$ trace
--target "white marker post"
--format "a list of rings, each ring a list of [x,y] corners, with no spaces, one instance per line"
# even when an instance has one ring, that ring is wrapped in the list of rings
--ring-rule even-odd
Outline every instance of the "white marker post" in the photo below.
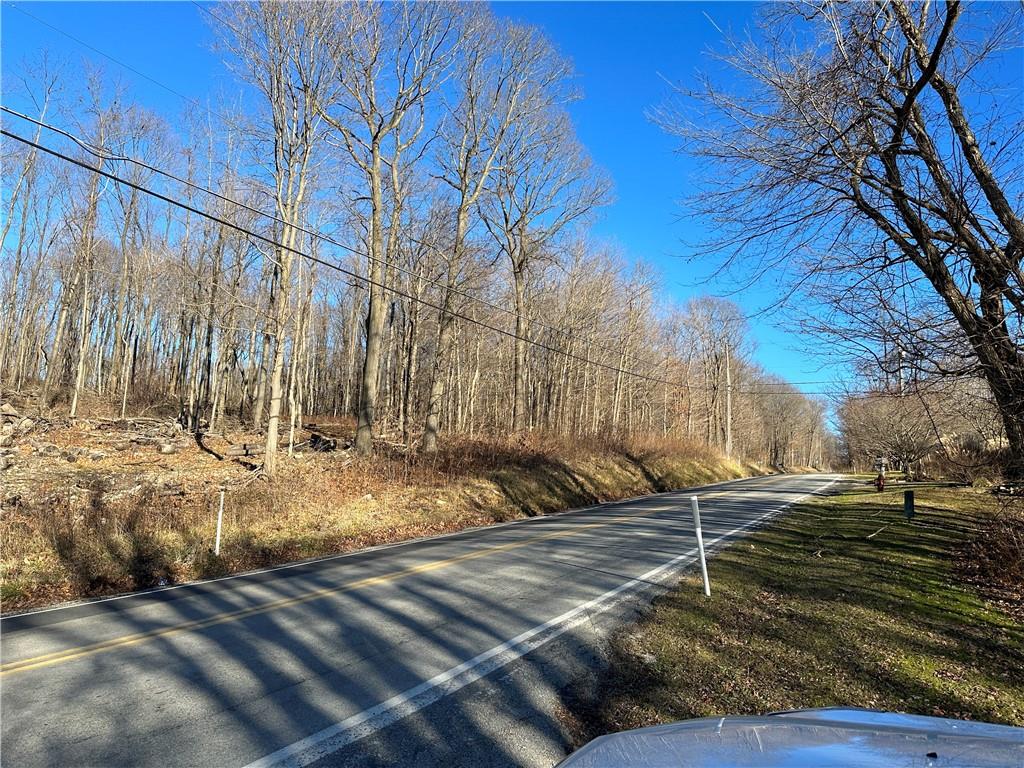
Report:
[[[705,555],[699,511],[698,500],[696,496],[691,496],[691,503],[696,533],[697,542],[705,596],[710,597],[711,593]]]
[[[216,534],[215,541],[214,554],[219,556],[221,536],[223,512],[224,508],[225,489],[222,487],[220,490],[219,506],[217,518]]]

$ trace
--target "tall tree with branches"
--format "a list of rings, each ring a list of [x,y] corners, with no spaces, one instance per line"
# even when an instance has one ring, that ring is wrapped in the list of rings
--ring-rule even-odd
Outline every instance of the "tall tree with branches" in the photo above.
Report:
[[[519,433],[526,427],[526,362],[529,331],[527,320],[527,277],[531,267],[551,254],[554,240],[567,227],[585,217],[606,201],[610,185],[607,178],[595,168],[589,156],[576,139],[570,119],[558,102],[558,90],[533,96],[548,102],[515,126],[490,184],[490,192],[481,205],[484,223],[494,239],[501,257],[507,261],[511,278],[515,317],[512,430]]]
[[[336,17],[335,46],[340,97],[336,104],[324,105],[320,112],[334,129],[368,187],[369,223],[367,265],[369,302],[366,323],[366,345],[362,371],[355,449],[362,454],[370,453],[377,409],[386,310],[389,299],[386,290],[391,270],[385,268],[397,255],[399,231],[407,184],[407,167],[423,154],[416,149],[428,120],[427,99],[445,79],[456,47],[459,10],[453,3],[418,3],[405,0],[393,3],[351,3]]]
[[[259,132],[271,146],[271,176],[276,235],[280,244],[272,253],[269,317],[273,346],[269,378],[268,420],[263,469],[273,477],[277,464],[280,416],[284,392],[283,376],[291,305],[290,296],[295,252],[301,243],[301,234],[316,162],[316,153],[325,135],[321,107],[332,102],[337,85],[336,64],[328,42],[335,7],[329,2],[294,3],[262,2],[228,4],[229,17],[227,45],[237,54],[239,73],[258,89],[264,99],[271,130]]]
[[[772,5],[764,8],[757,36],[731,43],[723,59],[740,77],[740,85],[723,91],[709,80],[658,112],[657,120],[685,140],[685,147],[707,162],[709,182],[694,200],[694,210],[718,226],[709,250],[725,256],[725,267],[741,267],[749,278],[784,273],[819,295],[847,297],[830,305],[841,315],[847,305],[862,313],[873,291],[894,277],[908,303],[891,302],[885,325],[898,321],[897,338],[940,373],[951,365],[949,350],[964,350],[969,359],[953,362],[958,374],[978,372],[985,378],[999,407],[1008,448],[1007,475],[1024,480],[1024,354],[1021,335],[1024,312],[1024,220],[1021,215],[1024,150],[1020,108],[1022,11],[1020,4],[981,4],[965,7],[959,1],[845,3],[822,0],[813,3]],[[1007,87],[1017,100],[979,84],[1002,76],[1013,72]]]
[[[571,74],[571,66],[536,28],[495,19],[491,13],[477,12],[467,22],[455,64],[454,83],[440,128],[437,155],[438,177],[451,191],[454,223],[438,320],[437,342],[429,375],[427,410],[422,441],[423,451],[436,451],[444,389],[444,366],[449,357],[454,335],[454,313],[467,266],[472,218],[502,161],[502,154],[508,151],[514,127],[536,126],[536,118],[554,103],[565,98],[565,84]]]

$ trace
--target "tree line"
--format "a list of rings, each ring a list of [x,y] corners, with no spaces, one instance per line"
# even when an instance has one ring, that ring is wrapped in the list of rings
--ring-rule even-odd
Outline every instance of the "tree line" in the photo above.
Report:
[[[239,93],[188,106],[174,123],[132,101],[125,86],[88,63],[82,71],[44,57],[7,76],[5,105],[15,100],[35,123],[5,111],[3,206],[0,387],[36,392],[42,408],[64,408],[76,418],[87,392],[113,402],[121,416],[174,402],[187,429],[214,432],[239,423],[267,435],[263,468],[271,475],[308,414],[356,417],[355,448],[367,454],[380,436],[433,452],[443,431],[489,436],[537,430],[567,436],[663,435],[703,441],[728,453],[777,464],[824,465],[832,451],[822,405],[756,366],[748,323],[733,303],[708,297],[673,306],[648,268],[628,261],[588,232],[595,213],[610,199],[611,185],[577,138],[566,108],[576,97],[572,68],[538,29],[499,18],[478,3],[227,3],[207,11]]]

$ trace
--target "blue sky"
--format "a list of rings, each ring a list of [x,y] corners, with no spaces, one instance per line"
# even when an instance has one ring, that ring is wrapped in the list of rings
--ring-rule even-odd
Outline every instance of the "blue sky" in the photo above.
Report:
[[[662,276],[665,293],[682,300],[700,293],[731,294],[733,286],[714,281],[703,283],[710,275],[710,265],[696,265],[686,260],[687,243],[701,239],[700,222],[682,220],[679,202],[692,182],[694,165],[675,151],[677,142],[649,121],[644,114],[663,100],[670,89],[664,79],[687,83],[697,71],[713,67],[706,51],[720,46],[722,34],[715,27],[741,29],[751,21],[755,6],[747,3],[505,2],[494,4],[495,12],[542,27],[564,55],[573,60],[585,98],[570,107],[579,135],[595,159],[614,178],[616,203],[605,209],[595,228],[596,235],[614,241],[627,259],[642,259],[655,265]],[[16,73],[22,61],[46,50],[68,60],[75,69],[84,61],[101,65],[108,75],[121,78],[132,99],[172,119],[182,111],[183,100],[19,11],[18,7],[189,97],[204,101],[218,93],[230,94],[239,88],[211,48],[213,36],[205,15],[190,2],[25,3],[4,1],[0,15],[3,77]],[[840,378],[843,372],[807,352],[805,342],[786,329],[783,318],[753,320],[758,360],[766,369],[795,381]],[[749,315],[772,303],[776,287],[762,286],[733,296]],[[818,384],[803,389],[822,390]]]

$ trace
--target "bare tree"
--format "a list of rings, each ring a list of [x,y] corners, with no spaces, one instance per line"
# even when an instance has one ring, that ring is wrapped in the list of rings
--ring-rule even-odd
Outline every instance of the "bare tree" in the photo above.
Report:
[[[1020,340],[1024,295],[1024,222],[1019,215],[1023,150],[1019,110],[1002,99],[998,87],[983,91],[977,84],[1005,76],[1000,69],[1006,51],[1020,44],[1022,11],[1020,4],[974,5],[968,11],[958,2],[916,4],[898,2],[783,4],[765,7],[756,39],[733,43],[724,59],[744,80],[734,94],[705,82],[681,110],[670,106],[658,115],[665,128],[685,138],[687,148],[708,161],[715,175],[695,203],[696,211],[717,222],[721,236],[711,246],[730,266],[745,268],[749,277],[783,272],[821,292],[845,292],[867,275],[908,272],[902,282],[934,297],[924,323],[913,322],[918,313],[905,311],[907,345],[949,347],[957,336],[988,383],[999,407],[1009,448],[1008,475],[1024,478],[1024,361]],[[1020,87],[1019,57],[1009,69],[1015,89]]]
[[[510,140],[510,132],[514,126],[531,124],[536,117],[558,99],[570,70],[566,61],[557,55],[546,38],[533,28],[496,20],[489,13],[475,15],[465,29],[454,76],[455,95],[447,104],[439,136],[438,177],[450,188],[454,198],[454,231],[438,322],[438,333],[430,375],[422,448],[429,453],[436,450],[444,383],[443,370],[448,357],[454,328],[453,313],[466,266],[472,213],[485,191],[487,184]]]
[[[7,238],[16,219],[19,223],[11,268],[5,273],[3,287],[4,306],[0,316],[4,327],[13,328],[18,311],[16,301],[19,296],[19,281],[27,256],[30,205],[39,205],[39,198],[34,196],[40,177],[38,152],[33,148],[19,148],[3,157],[3,164],[8,170],[8,181],[4,186],[4,216],[0,231],[0,253],[3,253]],[[28,65],[32,71],[20,77],[20,87],[32,104],[39,121],[46,120],[52,102],[59,91],[61,71],[44,55],[39,62]],[[8,366],[8,356],[12,341],[11,334],[5,332],[0,339],[0,385],[14,366]],[[35,126],[34,139],[38,143],[42,130],[42,126]],[[20,216],[15,214],[20,207]]]
[[[341,96],[337,105],[322,104],[320,112],[341,137],[348,154],[365,178],[369,191],[369,229],[367,263],[369,304],[366,325],[366,344],[361,382],[356,441],[357,452],[370,453],[377,408],[386,305],[387,263],[396,253],[406,182],[404,164],[410,162],[406,156],[420,137],[428,120],[426,100],[446,75],[456,45],[458,9],[454,5],[436,2],[420,3],[405,1],[386,4],[370,3],[347,3],[335,29],[335,53]],[[391,191],[390,222],[385,226],[387,181]]]
[[[739,307],[730,301],[711,297],[698,297],[688,302],[684,324],[691,337],[693,347],[699,356],[703,373],[702,388],[707,418],[706,427],[706,438],[709,443],[719,445],[728,456],[733,454],[733,371],[750,352],[747,322]]]
[[[93,308],[94,296],[97,292],[94,282],[94,273],[100,242],[100,200],[106,189],[99,174],[88,172],[85,182],[85,190],[81,197],[82,208],[77,211],[69,223],[74,232],[75,252],[72,271],[75,297],[78,304],[78,347],[71,403],[69,414],[72,418],[76,417],[89,363],[89,350],[93,320],[95,313]],[[85,110],[90,120],[91,144],[103,150],[110,140],[110,132],[119,110],[116,96],[109,107],[104,104],[103,83],[99,72],[93,72],[90,78],[88,103]],[[90,156],[91,163],[98,169],[103,165],[102,157]]]
[[[852,457],[864,459],[869,465],[878,457],[884,457],[909,476],[919,462],[939,447],[943,435],[926,409],[921,398],[915,396],[893,397],[884,392],[871,396],[856,396],[845,399],[839,410],[842,433]]]
[[[717,299],[672,308],[658,289],[660,276],[587,235],[588,212],[605,197],[606,185],[573,135],[561,107],[573,97],[569,66],[538,30],[495,18],[484,6],[257,4],[222,5],[216,10],[232,64],[259,97],[242,109],[197,110],[166,122],[126,101],[98,75],[83,88],[71,77],[47,114],[80,116],[73,130],[84,143],[56,134],[43,137],[85,167],[30,150],[12,135],[1,141],[6,168],[33,159],[21,188],[0,190],[8,235],[0,245],[3,274],[0,346],[4,387],[37,392],[81,416],[174,413],[195,432],[268,427],[264,467],[279,474],[279,421],[287,417],[289,447],[298,450],[305,415],[359,416],[363,440],[397,426],[411,448],[423,423],[422,449],[434,450],[441,429],[483,439],[507,437],[510,425],[567,436],[701,440],[756,460],[820,464],[828,442],[820,405],[772,378],[748,359],[749,335],[734,306]],[[137,188],[94,173],[106,151],[133,158],[107,159],[104,166]]]
[[[330,20],[336,9],[329,3],[296,3],[229,3],[230,18],[227,45],[232,46],[239,63],[239,71],[265,98],[271,126],[268,138],[272,146],[271,174],[275,215],[279,224],[275,231],[280,243],[273,255],[269,315],[274,347],[269,376],[268,424],[263,468],[271,477],[276,471],[281,407],[284,394],[283,378],[293,265],[296,247],[301,243],[301,233],[310,182],[316,163],[315,153],[323,138],[322,109],[333,101],[338,66],[329,49]]]
[[[526,359],[529,336],[526,289],[528,271],[535,262],[545,259],[559,233],[606,201],[609,188],[608,180],[595,169],[587,153],[575,138],[570,120],[557,101],[561,95],[553,89],[550,93],[538,92],[533,98],[547,103],[534,107],[529,118],[518,121],[501,156],[490,186],[490,194],[482,201],[483,220],[508,264],[512,280],[515,314],[515,341],[512,430],[522,432],[526,423]]]

